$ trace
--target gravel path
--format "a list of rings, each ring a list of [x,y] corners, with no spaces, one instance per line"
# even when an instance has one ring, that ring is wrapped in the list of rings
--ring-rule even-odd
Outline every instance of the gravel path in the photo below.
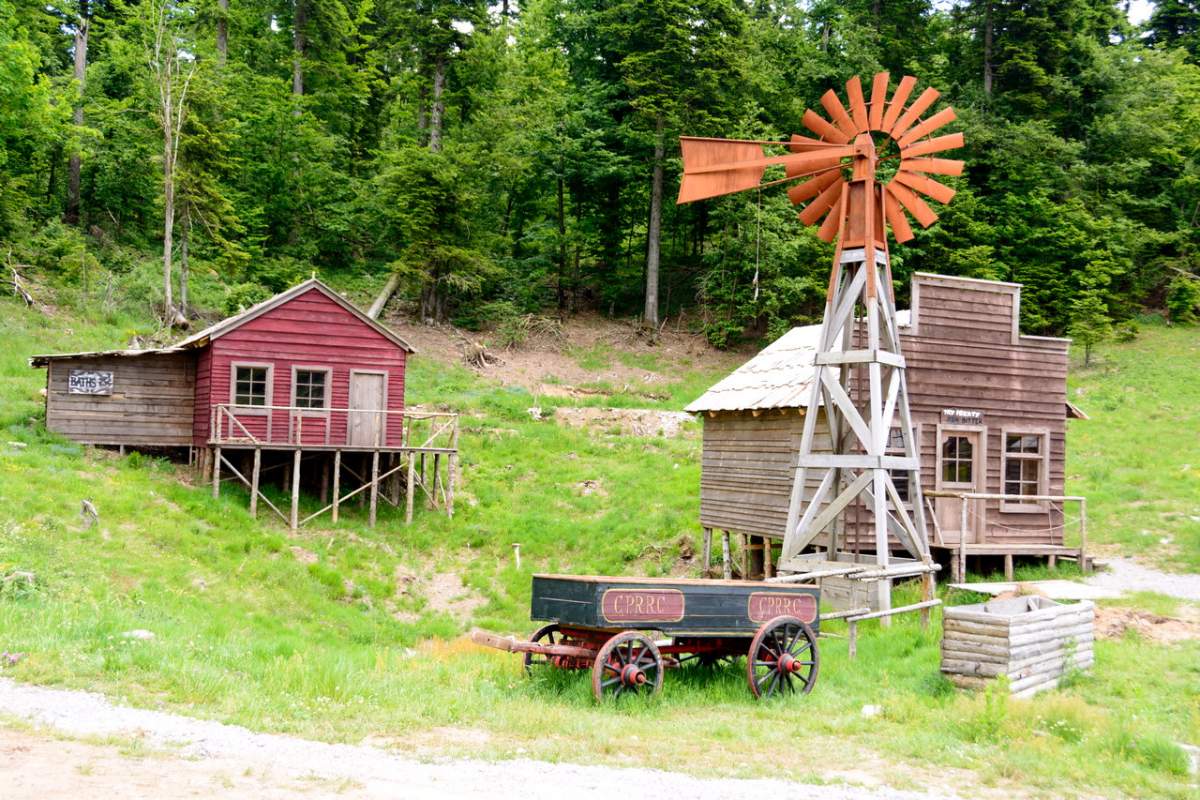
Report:
[[[1145,566],[1131,559],[1119,557],[1097,559],[1096,565],[1108,568],[1086,579],[1086,583],[1095,586],[1115,589],[1125,592],[1147,591],[1167,595],[1181,599],[1200,602],[1200,574],[1188,573],[1168,573]]]
[[[612,787],[630,787],[630,794],[642,797],[676,797],[703,800],[730,800],[769,797],[802,797],[806,800],[949,800],[946,796],[878,788],[806,785],[778,780],[703,779],[658,770],[606,767],[519,760],[495,762],[452,760],[424,763],[369,746],[320,743],[281,735],[254,733],[244,728],[162,712],[118,706],[96,693],[38,687],[0,678],[0,715],[22,719],[74,737],[136,737],[151,748],[168,748],[181,756],[130,761],[127,779],[112,786],[111,797],[140,796],[130,793],[130,780],[146,781],[145,769],[161,769],[165,781],[157,786],[156,797],[191,796],[197,792],[181,789],[167,780],[176,765],[190,769],[198,762],[215,765],[223,775],[269,775],[274,784],[258,796],[310,798],[323,795],[320,782],[339,782],[328,794],[354,798],[520,798],[524,800],[560,800],[564,797],[612,798]],[[44,738],[31,734],[23,775],[21,752],[0,752],[0,782],[6,798],[46,796],[44,777],[33,759]],[[65,757],[56,779],[94,790],[95,769],[87,768],[74,775]],[[78,744],[61,743],[64,753]],[[228,796],[240,796],[230,783]],[[298,780],[307,784],[289,790]],[[60,797],[78,793],[64,790]]]

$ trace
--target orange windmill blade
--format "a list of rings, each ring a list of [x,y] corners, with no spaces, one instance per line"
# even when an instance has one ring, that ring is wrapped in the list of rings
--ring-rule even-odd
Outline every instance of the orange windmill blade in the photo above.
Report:
[[[926,228],[938,219],[923,197],[942,204],[950,202],[955,191],[934,179],[934,175],[962,175],[963,161],[930,156],[963,146],[962,133],[933,136],[957,117],[951,107],[929,114],[941,94],[936,89],[926,88],[911,101],[917,81],[912,75],[903,77],[889,97],[890,74],[882,71],[871,80],[868,96],[858,75],[846,83],[846,104],[833,89],[821,96],[820,105],[829,118],[811,109],[805,111],[801,122],[816,137],[795,135],[787,142],[681,137],[684,171],[678,202],[683,203],[796,180],[787,193],[793,204],[801,208],[799,218],[805,225],[819,225],[818,236],[831,242],[846,230],[865,231],[867,217],[890,229],[898,244],[914,238],[907,215]],[[848,185],[866,181],[883,184],[883,190],[850,191],[843,220],[841,198]],[[899,159],[893,176],[881,181],[875,175],[879,162]],[[764,182],[765,170],[772,165],[784,165],[786,177]],[[787,149],[783,155],[767,155],[764,148]],[[861,207],[867,198],[871,198],[872,210]],[[896,151],[880,158],[880,150]]]

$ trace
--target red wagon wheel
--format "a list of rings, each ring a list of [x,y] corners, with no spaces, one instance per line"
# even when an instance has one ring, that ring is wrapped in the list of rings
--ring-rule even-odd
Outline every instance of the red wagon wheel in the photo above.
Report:
[[[750,646],[747,668],[749,687],[754,696],[760,698],[789,693],[809,693],[816,682],[819,666],[819,657],[816,639],[810,627],[799,619],[791,616],[778,616],[764,623],[759,629]]]
[[[531,635],[530,641],[534,643],[541,643],[549,645],[561,644],[564,638],[560,631],[560,625],[556,623],[551,623],[541,627]],[[534,667],[551,664],[551,657],[526,651],[524,655],[524,668],[527,675],[532,675]]]
[[[593,692],[597,700],[603,701],[606,696],[616,698],[626,693],[654,695],[661,690],[663,678],[663,661],[657,646],[647,637],[637,631],[625,631],[610,638],[601,648],[595,660],[592,673]]]

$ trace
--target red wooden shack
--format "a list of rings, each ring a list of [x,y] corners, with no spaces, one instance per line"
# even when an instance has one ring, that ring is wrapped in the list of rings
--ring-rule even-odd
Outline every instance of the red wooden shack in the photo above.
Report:
[[[409,412],[405,406],[405,368],[412,346],[317,279],[311,279],[170,346],[146,350],[122,350],[33,356],[31,365],[47,368],[46,427],[85,444],[146,448],[187,447],[217,492],[223,472],[248,484],[254,509],[262,496],[258,483],[266,460],[283,467],[294,496],[290,523],[295,527],[302,460],[319,467],[308,474],[323,498],[332,488],[335,517],[343,486],[343,468],[358,478],[359,490],[370,490],[373,520],[376,496],[384,479],[397,484],[402,467],[408,467],[411,498],[417,464],[433,455],[435,486],[420,486],[433,497],[440,488],[449,505],[456,449],[455,415]]]

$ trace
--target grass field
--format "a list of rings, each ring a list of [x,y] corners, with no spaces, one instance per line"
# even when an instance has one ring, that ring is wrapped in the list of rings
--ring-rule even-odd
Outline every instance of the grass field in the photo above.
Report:
[[[1081,406],[1092,419],[1071,422],[1067,469],[1069,490],[1089,497],[1090,524],[1096,540],[1113,545],[1122,553],[1141,555],[1166,568],[1200,573],[1200,332],[1195,327],[1167,327],[1153,317],[1137,341],[1105,345],[1091,367],[1075,366],[1069,382],[1071,400]]]
[[[0,428],[0,576],[19,569],[37,575],[33,589],[13,582],[0,595],[0,649],[28,654],[4,674],[28,681],[100,690],[132,703],[329,740],[383,742],[407,751],[648,765],[706,773],[884,781],[899,787],[991,785],[1028,794],[1189,797],[1196,791],[1177,741],[1200,742],[1200,643],[1160,646],[1135,637],[1097,643],[1097,669],[1034,703],[958,693],[938,673],[937,617],[927,633],[913,620],[865,631],[856,661],[848,661],[844,638],[823,639],[821,681],[813,695],[785,703],[755,704],[739,670],[686,669],[669,675],[656,703],[596,707],[578,674],[523,679],[516,658],[478,650],[459,636],[471,624],[503,631],[528,631],[529,574],[537,571],[655,575],[696,569],[680,552],[697,539],[698,438],[646,439],[565,428],[529,417],[530,394],[481,381],[466,370],[416,359],[410,372],[409,399],[463,411],[463,484],[455,520],[424,511],[410,528],[388,513],[375,530],[353,509],[337,527],[306,529],[294,538],[274,522],[249,519],[244,495],[230,489],[216,503],[178,467],[162,460],[86,450],[45,433],[39,421],[42,374],[24,363],[29,353],[106,346],[125,340],[137,323],[127,319],[51,321],[0,300]],[[1195,427],[1194,387],[1177,387],[1171,354],[1196,355],[1181,331],[1155,328],[1138,343],[1104,350],[1102,365],[1073,379],[1092,421],[1073,423],[1072,488],[1093,496],[1094,540],[1124,545],[1139,541],[1142,526],[1174,537],[1167,560],[1193,565],[1196,531],[1171,513],[1196,514],[1195,469],[1182,445],[1158,457],[1141,455],[1147,422],[1125,417],[1133,409],[1154,413],[1159,436],[1188,413]],[[421,576],[454,571],[480,603],[469,620],[429,605]],[[663,400],[635,402],[675,409],[717,377],[695,365],[677,366]],[[1145,479],[1141,499],[1155,498],[1154,515],[1113,486]],[[99,506],[101,523],[86,529],[78,515],[83,497]],[[150,641],[128,640],[122,633],[139,627],[156,633]],[[522,569],[512,563],[511,543],[522,543]],[[604,491],[584,494],[578,486],[596,479]],[[292,554],[296,546],[317,558],[307,565]],[[580,358],[630,358],[598,350]],[[864,718],[866,704],[882,705],[880,716]]]

